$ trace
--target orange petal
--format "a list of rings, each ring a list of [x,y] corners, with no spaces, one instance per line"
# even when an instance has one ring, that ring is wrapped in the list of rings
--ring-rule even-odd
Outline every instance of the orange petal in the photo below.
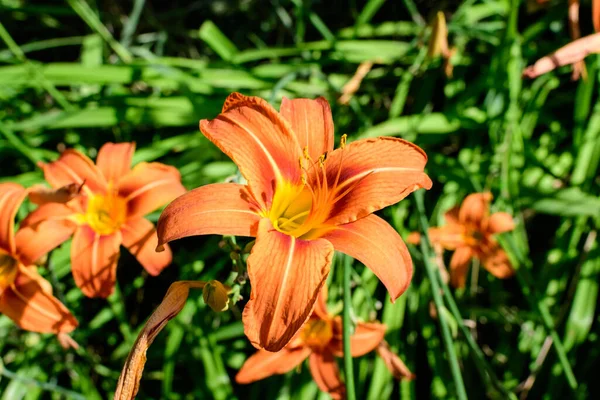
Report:
[[[111,182],[115,184],[130,171],[132,159],[136,147],[135,142],[128,142],[124,143],[107,143],[102,146],[98,153],[96,161],[97,166],[104,176],[107,182]]]
[[[168,203],[177,197],[185,193],[186,190],[181,183],[181,176],[176,168],[160,163],[146,163],[144,162],[137,165],[119,181],[119,195],[127,200],[128,214],[128,218],[134,218],[141,217],[151,212]]]
[[[570,43],[562,47],[553,53],[538,60],[532,65],[526,68],[523,73],[524,77],[534,78],[543,74],[551,71],[561,66],[573,64],[584,59],[588,54],[600,52],[600,33],[596,33],[591,35],[585,36]]]
[[[340,378],[338,367],[335,359],[332,353],[328,352],[315,352],[310,355],[309,360],[310,371],[313,378],[320,389],[325,392],[330,394],[333,399],[341,399],[345,398],[345,387]]]
[[[460,225],[459,212],[460,214],[460,207],[456,206],[450,209],[444,213],[444,218],[446,222],[446,224],[451,225]]]
[[[26,190],[20,185],[13,183],[0,183],[0,249],[10,254],[15,254],[14,220],[17,212],[22,202],[27,195]]]
[[[160,217],[157,226],[159,241],[161,245],[180,238],[197,235],[214,234],[242,236],[256,236],[256,232],[260,218],[247,191],[245,186],[232,183],[221,183],[202,186],[184,194],[176,199],[167,206]]]
[[[310,99],[295,99],[291,100],[284,97],[281,104],[280,113],[287,121],[289,121],[294,132],[302,149],[308,147],[308,154],[316,161],[320,155],[333,150],[334,142],[334,126],[330,106],[325,98],[321,97],[314,100]]]
[[[72,272],[77,285],[87,297],[108,297],[113,291],[116,279],[116,269],[119,256],[119,247],[121,243],[121,234],[118,230],[115,234],[101,236],[87,226],[79,226],[75,233],[71,247],[71,252]]]
[[[323,286],[319,295],[313,311],[320,319],[328,320],[330,317],[328,310],[327,305],[328,290],[327,285],[323,285]]]
[[[256,242],[248,259],[248,272],[251,285],[251,296],[243,312],[244,330],[251,343],[256,347],[272,351],[277,351],[284,347],[310,316],[321,289],[328,275],[333,254],[333,246],[328,241],[321,239],[308,241],[295,238],[276,231],[266,217],[260,221]]]
[[[459,220],[461,225],[473,225],[477,227],[481,230],[484,230],[484,221],[489,217],[489,204],[492,199],[491,193],[488,192],[484,193],[474,193],[467,196],[462,202],[459,213]]]
[[[483,265],[491,274],[500,279],[505,279],[511,277],[515,272],[511,265],[510,261],[504,250],[500,246],[499,244],[494,241],[485,250],[481,258]]]
[[[276,374],[284,374],[292,370],[299,365],[310,355],[311,351],[310,347],[298,347],[300,348],[290,349],[284,348],[278,352],[271,352],[264,350],[260,350],[247,359],[235,378],[236,382],[242,384],[246,384],[260,380]]]
[[[473,256],[473,253],[470,247],[464,246],[456,249],[452,256],[450,264],[450,269],[451,283],[454,287],[461,288],[465,287],[468,268],[471,260]]]
[[[48,203],[39,207],[31,213],[21,222],[19,231],[16,234],[16,241],[17,253],[21,261],[25,265],[31,265],[41,257],[58,246],[63,243],[72,235],[77,225],[68,218],[75,213],[74,210],[64,204],[54,203]]]
[[[88,195],[99,192],[105,192],[107,187],[106,180],[100,171],[89,158],[77,150],[72,149],[68,149],[60,155],[58,160],[47,164],[41,163],[39,165],[43,170],[46,180],[52,187],[57,188],[63,187],[73,183],[83,186],[84,193]]]
[[[595,32],[600,32],[600,0],[592,0],[592,19]]]
[[[498,212],[491,215],[488,222],[488,232],[492,234],[502,233],[506,232],[511,231],[515,228],[515,224],[511,215],[507,213],[503,212]]]
[[[22,328],[31,331],[43,333],[52,333],[71,332],[78,326],[77,321],[64,305],[48,290],[49,284],[32,269],[21,267],[13,285],[5,290],[0,298],[0,312],[6,315]]]
[[[413,268],[411,258],[407,248],[400,236],[387,222],[375,215],[371,215],[348,224],[340,225],[322,237],[331,242],[336,250],[340,251],[360,261],[373,271],[389,291],[392,301],[396,300],[407,288],[412,277]]]
[[[351,143],[344,148],[333,150],[326,160],[327,178],[330,185],[334,183],[339,170],[338,197],[348,192],[336,202],[330,216],[329,224],[342,224],[354,221],[370,214],[378,210],[398,202],[419,188],[431,189],[432,183],[430,179],[424,172],[424,167],[427,161],[427,156],[419,147],[402,139],[387,137],[382,137],[371,139],[364,139]]]
[[[268,209],[272,198],[276,184],[285,180],[295,184],[301,184],[301,173],[298,163],[302,153],[301,149],[289,123],[264,100],[256,97],[247,97],[237,93],[233,93],[227,98],[222,113],[213,120],[200,120],[200,128],[202,133],[234,161],[247,181],[254,195],[264,209]]]
[[[172,254],[169,248],[165,246],[165,251],[157,252],[155,251],[158,245],[158,238],[153,224],[144,218],[129,219],[125,224],[121,226],[121,231],[123,244],[137,259],[150,275],[157,276],[166,267],[172,262]]]
[[[442,227],[436,228],[429,228],[428,233],[429,238],[432,244],[437,244],[448,250],[452,250],[465,245],[465,230],[463,226],[454,224],[449,224]]]
[[[386,366],[395,378],[399,380],[402,379],[411,380],[415,378],[415,376],[408,368],[400,358],[390,349],[388,344],[384,341],[382,341],[377,348],[378,354],[384,362]]]
[[[386,332],[386,325],[379,323],[371,323],[359,322],[356,326],[355,330],[350,339],[351,347],[351,353],[352,357],[360,357],[376,349],[383,340]],[[336,356],[343,357],[342,330],[342,319],[337,317],[334,321],[334,339],[330,347]]]

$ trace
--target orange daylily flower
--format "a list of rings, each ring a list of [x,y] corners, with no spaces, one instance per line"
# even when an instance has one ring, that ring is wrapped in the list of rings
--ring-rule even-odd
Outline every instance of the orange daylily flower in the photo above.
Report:
[[[88,157],[76,150],[65,150],[57,161],[40,165],[47,180],[53,188],[60,188],[75,184],[81,187],[78,196],[65,203],[52,202],[43,204],[24,220],[16,239],[27,262],[32,263],[73,236],[71,251],[72,272],[77,285],[87,297],[107,297],[112,293],[116,279],[116,270],[120,244],[125,245],[151,275],[157,275],[172,262],[171,252],[156,253],[157,240],[154,225],[143,217],[185,192],[179,173],[176,168],[159,163],[140,163],[130,169],[135,143],[107,143],[99,150],[96,166]]]
[[[333,151],[334,129],[330,107],[325,99],[283,99],[280,113],[263,100],[234,93],[226,99],[222,112],[215,120],[200,120],[200,130],[237,164],[248,185],[225,183],[207,185],[196,189],[173,201],[161,215],[157,227],[160,245],[185,236],[212,234],[257,237],[248,260],[248,273],[252,288],[250,298],[243,312],[245,332],[254,346],[276,352],[286,345],[309,317],[329,271],[334,248],[359,260],[372,270],[386,286],[393,301],[404,292],[412,278],[412,262],[406,246],[395,230],[387,222],[371,213],[397,202],[419,188],[431,188],[432,182],[424,172],[427,156],[419,147],[401,139],[385,137],[360,140],[347,145],[343,135],[341,148]]]
[[[324,287],[312,315],[296,336],[290,341],[288,345],[278,352],[270,352],[263,349],[248,358],[236,376],[236,383],[247,384],[277,374],[285,374],[300,365],[308,357],[311,375],[321,390],[330,394],[332,398],[337,399],[345,398],[345,387],[340,378],[336,357],[343,357],[342,319],[338,316],[333,316],[328,313],[326,305],[326,288]],[[375,350],[379,353],[386,365],[395,378],[413,379],[414,376],[398,356],[392,352],[384,339],[386,328],[385,324],[359,322],[351,338],[351,353],[353,357],[358,357]]]
[[[454,207],[445,213],[446,226],[436,228],[430,228],[428,233],[432,244],[441,246],[446,249],[455,251],[450,261],[450,276],[451,284],[456,287],[464,287],[466,282],[467,270],[472,258],[478,258],[489,272],[499,279],[504,279],[513,275],[514,271],[506,254],[494,238],[493,235],[513,230],[515,226],[512,216],[504,212],[498,212],[490,215],[489,206],[492,199],[491,193],[475,193],[467,196],[460,207]],[[418,242],[418,238],[411,235],[409,242]]]
[[[22,256],[21,252],[23,249],[15,239],[14,228],[14,220],[19,207],[27,195],[27,190],[18,184],[10,183],[0,183],[0,312],[6,315],[22,328],[34,332],[59,334],[73,331],[78,325],[77,321],[64,305],[52,295],[52,289],[49,282],[44,279],[38,274],[35,266],[31,266]]]

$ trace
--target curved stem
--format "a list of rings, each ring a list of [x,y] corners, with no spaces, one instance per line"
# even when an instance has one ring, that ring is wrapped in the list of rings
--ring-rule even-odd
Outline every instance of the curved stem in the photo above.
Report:
[[[421,227],[423,231],[421,242],[421,247],[424,262],[429,280],[431,284],[433,299],[436,307],[444,344],[446,349],[454,382],[456,386],[457,396],[459,400],[466,400],[467,396],[461,372],[452,337],[446,320],[443,311],[444,306],[440,288],[436,274],[435,264],[432,260],[428,235],[428,225],[425,213],[423,195],[423,190],[415,191],[416,202],[419,213]]]

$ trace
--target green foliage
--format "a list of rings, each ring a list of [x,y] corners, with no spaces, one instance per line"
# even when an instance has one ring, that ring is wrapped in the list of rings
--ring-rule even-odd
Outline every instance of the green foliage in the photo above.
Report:
[[[485,398],[597,398],[600,394],[599,298],[600,260],[596,234],[600,218],[600,101],[598,83],[600,56],[587,58],[588,79],[570,82],[568,66],[529,82],[520,76],[524,67],[568,42],[567,2],[552,1],[537,11],[530,10],[535,1],[473,0],[442,2],[373,0],[332,7],[325,1],[164,2],[154,1],[115,2],[0,0],[0,179],[28,186],[44,181],[36,162],[54,160],[64,147],[74,147],[93,157],[105,141],[136,141],[138,150],[133,162],[158,161],[178,167],[187,189],[237,176],[237,167],[198,131],[198,119],[216,117],[226,96],[233,91],[264,97],[277,107],[282,97],[326,97],[332,105],[337,137],[346,132],[350,140],[383,135],[402,137],[420,145],[429,155],[427,171],[435,183],[418,208],[415,194],[380,213],[403,235],[441,222],[443,213],[471,192],[489,190],[495,194],[494,208],[514,214],[518,228],[501,239],[518,270],[517,277],[501,282],[474,264],[465,290],[449,289],[433,263],[426,242],[421,250],[410,246],[416,268],[411,288],[393,305],[374,274],[356,261],[349,265],[354,317],[382,320],[388,327],[387,341],[418,377],[415,381],[397,383],[374,353],[352,361],[357,398]],[[81,326],[72,334],[80,349],[63,350],[54,336],[24,332],[0,315],[0,399],[110,399],[122,366],[140,328],[174,280],[228,280],[238,258],[232,246],[244,247],[248,241],[208,236],[174,242],[174,264],[157,277],[149,277],[133,257],[123,251],[118,270],[118,291],[107,300],[87,299],[77,289],[70,274],[69,242],[53,252],[40,273],[52,283],[56,294],[78,318]],[[242,302],[216,314],[193,292],[184,310],[163,331],[149,350],[140,399],[322,398],[306,369],[246,386],[234,383],[235,372],[254,350],[244,336],[241,316]],[[440,9],[447,16],[454,69],[451,78],[444,75],[443,60],[426,58],[429,22]],[[336,101],[362,61],[375,63],[347,105]],[[337,261],[330,280],[330,308],[341,315],[344,274]],[[590,2],[582,2],[581,20],[584,34],[591,33]],[[247,282],[239,293],[247,300],[250,290]],[[31,206],[26,204],[18,216],[23,217]]]

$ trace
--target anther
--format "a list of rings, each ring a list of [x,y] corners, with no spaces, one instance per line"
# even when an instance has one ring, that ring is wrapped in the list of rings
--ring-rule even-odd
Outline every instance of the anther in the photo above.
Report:
[[[346,145],[347,139],[347,134],[343,134],[341,137],[340,146],[341,149],[344,149]]]
[[[310,156],[308,152],[308,146],[305,146],[303,149],[303,154],[305,159],[310,160]]]

